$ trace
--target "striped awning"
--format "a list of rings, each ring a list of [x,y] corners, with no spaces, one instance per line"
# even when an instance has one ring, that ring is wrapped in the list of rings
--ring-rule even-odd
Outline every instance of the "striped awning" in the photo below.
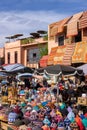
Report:
[[[50,25],[50,36],[54,36],[58,34],[59,33],[63,32],[64,28],[64,26],[70,18],[71,17],[67,18],[66,18],[60,21]]]
[[[72,57],[72,63],[87,63],[87,42],[85,41],[77,43],[76,44],[76,45],[74,53]]]
[[[83,16],[81,18],[79,22],[79,29],[86,28],[87,26],[87,11],[85,11],[84,13],[83,11]]]
[[[46,55],[41,58],[39,64],[40,62],[40,67],[46,67],[47,65],[48,59],[48,55]]]
[[[74,36],[78,34],[78,21],[82,15],[83,13],[84,12],[79,12],[81,13],[78,13],[72,16],[72,18],[70,20],[67,24],[67,37],[72,36]]]
[[[58,31],[58,25],[54,25],[56,26],[51,27],[50,32],[50,36],[54,36],[57,35]]]
[[[46,64],[50,65],[53,65],[54,63],[53,64],[54,59],[53,59],[57,50],[57,47],[53,47],[55,48],[52,48],[50,53],[48,57],[48,63]]]
[[[54,65],[57,64],[63,64],[63,60],[66,49],[66,48],[65,44],[64,46],[59,46],[58,45],[57,50],[53,59],[54,61]]]
[[[65,45],[63,46],[59,46],[51,49],[51,53],[49,54],[48,61],[48,65],[62,64],[63,64],[63,58],[66,50],[66,46]]]

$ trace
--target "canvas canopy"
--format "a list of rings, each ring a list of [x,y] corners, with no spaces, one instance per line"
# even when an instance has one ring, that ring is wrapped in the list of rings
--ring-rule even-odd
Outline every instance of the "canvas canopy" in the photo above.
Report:
[[[21,73],[23,74],[18,74],[17,78],[18,77],[19,78],[24,77],[22,78],[27,78],[32,77],[32,74],[30,73]]]
[[[0,77],[7,77],[8,75],[8,74],[4,72],[0,72]]]
[[[82,65],[76,68],[81,69],[82,69],[84,73],[85,77],[87,74],[87,64],[83,64],[85,65]]]
[[[17,64],[19,63],[15,64],[9,64],[5,66],[4,65],[4,69],[8,72],[13,73],[22,72],[26,72],[26,71],[30,73],[34,72],[33,71],[32,69],[21,64]]]
[[[46,68],[39,69],[37,70],[39,74],[40,73],[44,73],[44,72],[50,75],[62,75],[60,74],[65,75],[76,75],[77,74],[81,76],[83,75],[83,71],[80,69],[75,68],[71,66],[69,66],[57,64],[58,65],[53,65],[45,67]]]

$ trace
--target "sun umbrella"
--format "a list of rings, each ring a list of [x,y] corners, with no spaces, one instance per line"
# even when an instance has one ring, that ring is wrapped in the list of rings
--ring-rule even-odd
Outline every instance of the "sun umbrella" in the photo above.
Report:
[[[32,74],[30,73],[22,73],[18,75],[17,74],[17,78],[27,78],[32,77]]]
[[[63,65],[58,64],[56,65],[47,66],[47,67],[36,70],[37,72],[42,73],[46,72],[46,74],[53,75],[62,75],[60,74],[65,75],[73,75],[78,74],[79,75],[83,75],[83,71],[80,69],[75,68],[75,67]]]
[[[83,64],[85,65],[82,65],[76,68],[78,69],[82,69],[84,73],[84,75],[87,75],[87,64]]]
[[[33,75],[34,78],[39,79],[43,79],[43,76],[39,75]]]
[[[17,63],[15,64],[9,64],[5,66],[4,65],[4,69],[8,72],[13,73],[22,73],[26,72],[33,73],[33,70],[29,67],[27,67],[21,64]]]

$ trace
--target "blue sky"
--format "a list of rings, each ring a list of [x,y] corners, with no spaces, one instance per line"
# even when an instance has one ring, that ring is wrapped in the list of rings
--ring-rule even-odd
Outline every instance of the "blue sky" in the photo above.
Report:
[[[54,22],[58,21],[64,18],[72,15],[79,12],[87,10],[87,0],[1,0],[0,3],[0,47],[2,47],[6,41],[5,37],[16,34],[21,33],[23,34],[23,37],[28,37],[31,32],[35,32],[39,30],[47,30],[49,24],[53,23]]]

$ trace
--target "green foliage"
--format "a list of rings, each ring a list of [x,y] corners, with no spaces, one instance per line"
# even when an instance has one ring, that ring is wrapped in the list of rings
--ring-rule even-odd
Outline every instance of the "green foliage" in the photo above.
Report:
[[[29,43],[33,43],[34,41],[34,39],[32,38],[28,38],[29,42]]]
[[[34,39],[32,38],[26,38],[21,40],[21,44],[27,44],[35,42],[34,41]]]
[[[46,40],[48,40],[48,35],[45,35],[43,38],[44,42]]]
[[[39,44],[38,45],[40,53],[40,58],[44,56],[44,55],[48,55],[48,47],[47,43],[44,47]]]

